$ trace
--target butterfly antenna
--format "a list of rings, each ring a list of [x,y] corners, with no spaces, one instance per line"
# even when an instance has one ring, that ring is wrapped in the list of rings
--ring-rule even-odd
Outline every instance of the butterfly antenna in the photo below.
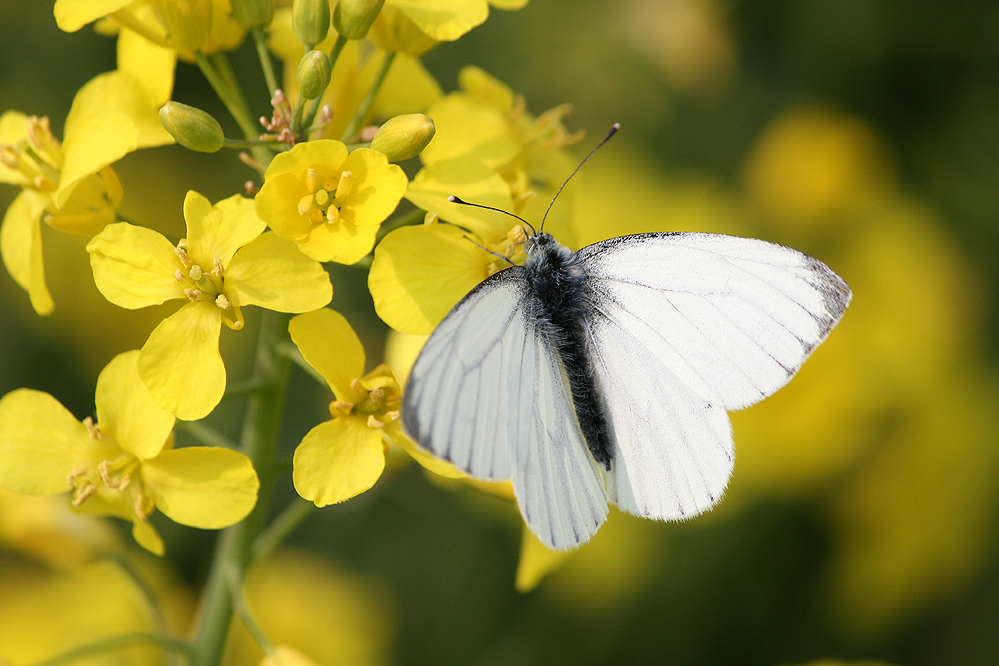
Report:
[[[543,217],[541,225],[542,230],[548,214],[559,195],[571,179],[581,168],[589,158],[613,136],[620,128],[619,123],[614,123],[603,139],[588,153],[571,174],[567,177],[552,199]]]
[[[527,225],[531,230],[535,235],[537,232],[533,226],[523,218],[511,212],[498,208],[475,203],[467,202],[454,195],[449,195],[446,200],[450,202],[499,212],[517,219]]]

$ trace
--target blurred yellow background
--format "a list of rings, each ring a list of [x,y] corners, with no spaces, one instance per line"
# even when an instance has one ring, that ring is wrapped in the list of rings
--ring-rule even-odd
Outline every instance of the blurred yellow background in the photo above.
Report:
[[[999,317],[999,85],[999,4],[891,0],[829,3],[700,0],[533,0],[520,12],[493,11],[488,21],[459,41],[440,45],[423,59],[446,93],[455,89],[459,67],[474,63],[523,94],[533,114],[570,102],[569,129],[586,129],[579,157],[616,121],[623,129],[582,171],[572,210],[577,244],[643,231],[696,230],[751,236],[796,247],[832,266],[852,287],[855,297],[841,324],[786,389],[759,405],[733,415],[737,466],[726,497],[715,511],[683,524],[653,523],[617,513],[586,547],[529,578],[538,585],[524,594],[514,589],[521,549],[521,518],[506,500],[429,480],[418,466],[396,461],[371,492],[316,513],[286,550],[252,573],[249,599],[274,642],[293,646],[319,664],[711,664],[877,663],[938,666],[999,663]],[[23,499],[2,491],[0,498],[0,656],[18,665],[33,663],[90,638],[163,626],[184,635],[206,572],[214,534],[158,521],[169,554],[156,562],[122,537],[122,524],[72,517],[60,499]],[[83,240],[43,228],[49,284],[57,305],[53,315],[40,319],[7,273],[0,273],[0,396],[20,386],[49,391],[80,418],[91,414],[95,376],[116,353],[141,346],[162,310],[123,311],[104,301],[93,284]],[[0,98],[3,108],[49,116],[61,128],[74,92],[90,77],[114,67],[114,42],[86,29],[70,35],[56,29],[48,2],[6,0],[0,19]],[[182,195],[195,188],[214,201],[239,191],[250,174],[227,152],[204,156],[171,147],[133,153],[116,166],[127,191],[121,213],[173,237],[183,235]],[[375,366],[387,337],[366,293],[364,268],[333,267],[333,304],[355,325]],[[286,454],[323,415],[327,398],[301,373],[295,376],[284,443]],[[173,98],[208,110],[233,127],[194,67],[180,64]],[[233,56],[259,115],[269,111],[250,43]],[[222,337],[230,377],[246,377],[253,335]],[[229,664],[254,664],[262,656],[242,630],[233,630]],[[209,421],[230,435],[238,430],[239,407],[225,402]],[[87,663],[162,663],[149,648]],[[136,576],[164,606],[153,613]],[[290,479],[279,487],[279,505],[293,497]],[[17,192],[4,186],[0,204],[5,209]],[[127,563],[93,557],[108,550]]]

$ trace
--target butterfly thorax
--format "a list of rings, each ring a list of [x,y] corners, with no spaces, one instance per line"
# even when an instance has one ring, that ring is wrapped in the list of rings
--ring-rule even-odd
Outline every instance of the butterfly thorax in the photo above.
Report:
[[[544,323],[544,330],[557,350],[570,384],[573,405],[579,425],[594,459],[609,471],[612,459],[609,431],[588,352],[585,334],[585,320],[592,308],[592,300],[582,263],[572,251],[561,245],[549,234],[539,233],[527,240],[527,258],[524,264],[532,303],[538,307],[537,318]]]

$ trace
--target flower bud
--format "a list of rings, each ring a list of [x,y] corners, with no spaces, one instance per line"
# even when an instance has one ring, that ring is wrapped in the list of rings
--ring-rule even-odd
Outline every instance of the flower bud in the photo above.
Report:
[[[168,101],[159,111],[159,116],[162,124],[177,141],[181,145],[191,150],[210,153],[220,150],[224,142],[224,135],[221,126],[211,115],[204,111],[175,101]]]
[[[254,28],[268,26],[272,19],[274,11],[274,0],[231,0],[232,13],[238,24],[244,29],[249,30]]]
[[[418,155],[429,143],[435,134],[435,124],[431,118],[422,114],[407,114],[393,117],[380,127],[371,143],[372,148],[386,155],[390,163],[402,161]]]
[[[339,0],[333,13],[333,24],[338,34],[348,39],[361,39],[365,37],[372,24],[377,17],[384,3],[384,0]]]
[[[331,66],[329,58],[323,51],[313,50],[305,54],[301,60],[297,70],[297,81],[300,95],[304,99],[312,100],[321,97],[330,81],[331,75]]]
[[[311,49],[317,44],[323,41],[327,35],[331,20],[328,0],[294,0],[292,12],[292,18],[293,30],[300,41],[305,45],[307,50]]]

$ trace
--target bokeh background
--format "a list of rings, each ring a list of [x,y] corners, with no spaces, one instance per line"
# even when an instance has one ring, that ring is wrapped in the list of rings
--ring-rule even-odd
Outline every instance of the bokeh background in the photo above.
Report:
[[[571,204],[578,245],[615,235],[656,230],[700,230],[753,236],[798,247],[831,265],[855,290],[846,318],[787,388],[758,406],[733,415],[737,450],[735,473],[725,499],[714,512],[682,524],[653,523],[615,513],[592,543],[542,573],[520,571],[523,593],[515,589],[521,552],[521,521],[511,503],[466,487],[439,483],[400,456],[372,490],[344,504],[317,511],[283,551],[251,573],[250,600],[272,640],[295,645],[319,664],[574,664],[780,665],[829,661],[938,666],[999,663],[999,317],[999,3],[855,0],[834,3],[790,0],[533,0],[520,12],[498,12],[458,42],[440,45],[423,58],[446,92],[455,90],[461,66],[476,64],[524,95],[533,114],[569,101],[575,108],[566,125],[587,131],[579,156],[616,121],[623,131],[585,167]],[[28,500],[0,491],[0,654],[17,664],[30,663],[97,636],[141,630],[151,609],[131,579],[145,580],[174,631],[186,632],[216,536],[157,519],[169,552],[163,560],[141,553],[116,521],[80,523],[56,500]],[[0,394],[24,386],[51,392],[80,418],[92,413],[95,376],[117,352],[139,347],[165,311],[125,312],[105,302],[93,285],[82,238],[46,233],[46,264],[57,311],[43,320],[5,272],[0,273]],[[49,2],[5,0],[0,10],[0,107],[45,115],[60,129],[74,93],[88,78],[114,67],[114,43],[87,28],[71,36],[56,29]],[[214,201],[239,190],[249,175],[227,152],[205,157],[173,147],[133,153],[115,167],[127,188],[123,214],[174,236],[182,236],[181,200],[194,187]],[[333,306],[346,314],[363,338],[372,364],[381,357],[386,335],[365,293],[365,269],[337,267]],[[298,372],[285,433],[286,453],[323,417],[329,398]],[[181,64],[173,98],[226,116],[193,67]],[[247,374],[252,334],[222,337],[231,377]],[[248,43],[234,57],[259,114],[268,110]],[[229,664],[255,664],[261,654],[237,627]],[[238,432],[240,404],[223,403],[210,422],[224,432]],[[161,663],[150,651],[135,649],[88,663]],[[6,208],[16,191],[3,187],[0,206]],[[288,480],[277,504],[294,499]]]

